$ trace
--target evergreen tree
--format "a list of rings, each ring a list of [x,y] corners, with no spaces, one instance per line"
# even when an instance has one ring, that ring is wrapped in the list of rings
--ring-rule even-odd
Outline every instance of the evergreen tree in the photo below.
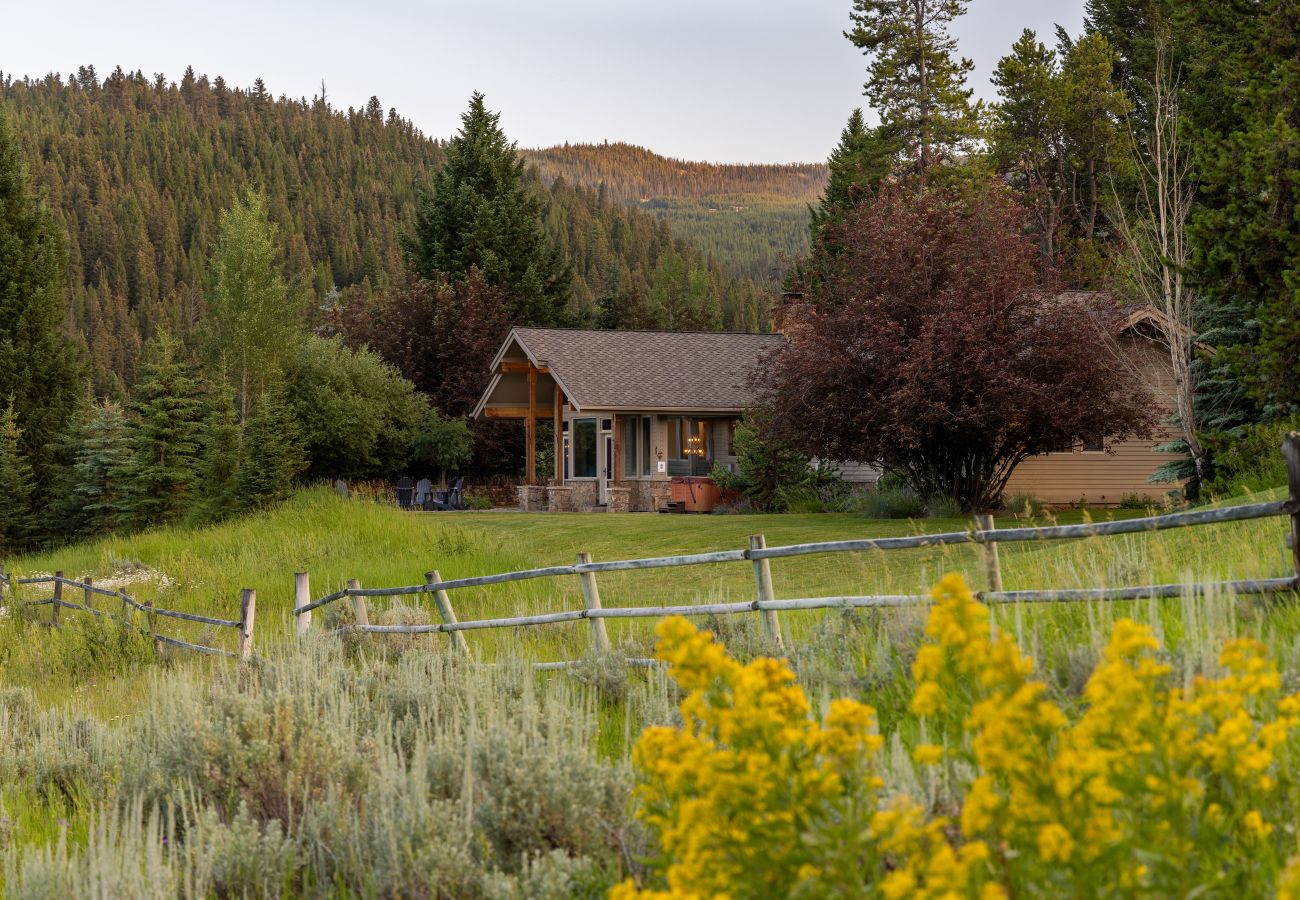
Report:
[[[490,284],[506,290],[513,324],[547,325],[568,321],[572,271],[559,248],[549,245],[541,223],[542,201],[537,190],[526,182],[523,159],[499,126],[499,114],[487,111],[482,94],[475,92],[456,136],[448,143],[446,162],[434,177],[431,190],[423,193],[416,211],[415,227],[403,240],[409,264],[423,278],[436,281],[441,274],[456,280],[466,277],[473,266],[479,269]]]
[[[844,34],[870,58],[865,94],[879,112],[884,125],[901,143],[909,174],[914,174],[922,191],[937,164],[958,159],[974,149],[974,141],[979,135],[979,104],[971,104],[972,91],[964,83],[974,64],[970,60],[956,56],[956,42],[947,31],[952,22],[965,12],[965,0],[855,0],[851,18],[855,27]]]
[[[203,409],[193,368],[184,358],[181,344],[164,331],[159,331],[146,347],[143,374],[131,406],[137,417],[133,427],[132,441],[135,457],[130,472],[130,513],[135,524],[158,524],[176,517],[187,509],[192,498],[199,455],[199,439],[203,424]]]
[[[21,429],[20,448],[32,471],[36,506],[46,507],[53,478],[53,447],[77,404],[79,365],[72,346],[62,333],[64,310],[61,292],[64,261],[64,250],[59,228],[49,210],[29,194],[18,138],[0,107],[0,397],[9,398]]]
[[[11,552],[29,546],[36,532],[37,522],[32,510],[34,484],[32,470],[25,457],[14,404],[12,398],[0,414],[0,553]]]
[[[854,108],[841,135],[839,143],[832,151],[828,162],[829,175],[819,206],[811,210],[811,227],[815,239],[827,223],[836,221],[865,195],[874,189],[891,174],[902,146],[886,125],[868,129],[860,108]]]
[[[200,521],[220,521],[238,512],[238,475],[241,456],[241,429],[235,412],[235,394],[227,381],[221,380],[209,390],[209,410],[202,436],[202,455],[199,466],[200,478],[198,490],[199,500],[195,507],[195,518]]]
[[[241,422],[245,419],[284,359],[293,352],[304,333],[305,302],[302,293],[281,274],[276,227],[269,221],[266,197],[251,191],[220,216],[218,243],[211,262],[212,288],[208,298],[212,314],[209,323],[209,346],[215,360],[229,368],[234,377]]]
[[[114,530],[129,521],[130,505],[129,476],[133,462],[130,425],[121,406],[110,401],[90,407],[82,418],[74,422],[66,438],[72,462],[65,474],[57,505],[61,533],[71,536],[90,536]]]
[[[281,388],[266,391],[244,425],[241,441],[239,466],[235,479],[237,507],[243,512],[287,499],[291,495],[296,477],[305,470],[308,461],[301,446],[299,425]]]

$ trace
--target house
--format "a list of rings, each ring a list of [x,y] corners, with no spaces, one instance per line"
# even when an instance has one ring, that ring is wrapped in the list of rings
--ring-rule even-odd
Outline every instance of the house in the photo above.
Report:
[[[519,490],[523,509],[641,511],[662,510],[670,499],[674,476],[706,476],[716,464],[734,466],[734,431],[752,397],[749,378],[764,356],[786,340],[780,334],[626,331],[518,327],[511,330],[491,366],[491,381],[472,414],[481,418],[522,419],[526,424],[526,483]],[[1006,495],[1030,494],[1049,504],[1117,505],[1129,495],[1158,500],[1167,487],[1149,483],[1148,478],[1171,457],[1154,449],[1176,436],[1176,428],[1163,424],[1151,440],[1083,441],[1057,452],[1031,457],[1017,467],[1006,488]],[[1113,358],[1117,371],[1137,376],[1153,390],[1166,421],[1173,410],[1173,382],[1161,317],[1150,308],[1109,306],[1098,321],[1099,347]],[[535,471],[539,422],[553,422],[555,471]],[[867,463],[843,462],[831,464],[849,480],[870,487],[880,471]]]
[[[670,497],[672,476],[709,474],[714,464],[734,465],[733,437],[751,395],[746,383],[764,354],[781,345],[783,336],[769,334],[587,330],[517,327],[510,331],[492,365],[492,379],[472,414],[479,418],[523,419],[526,424],[526,484],[520,489],[524,509],[650,511],[664,507]],[[555,471],[541,474],[535,470],[538,422],[553,422]]]
[[[1058,451],[1029,457],[1017,466],[1004,489],[1004,498],[1028,494],[1049,505],[1068,505],[1083,501],[1092,506],[1117,506],[1128,497],[1158,502],[1173,485],[1149,482],[1152,474],[1175,457],[1156,448],[1181,436],[1181,431],[1172,421],[1175,411],[1173,368],[1165,336],[1172,327],[1162,313],[1146,305],[1102,305],[1103,315],[1097,319],[1099,352],[1107,353],[1118,371],[1133,377],[1151,392],[1157,407],[1157,424],[1150,439],[1113,440],[1103,437],[1078,441]],[[1089,296],[1080,291],[1059,295],[1059,300]]]

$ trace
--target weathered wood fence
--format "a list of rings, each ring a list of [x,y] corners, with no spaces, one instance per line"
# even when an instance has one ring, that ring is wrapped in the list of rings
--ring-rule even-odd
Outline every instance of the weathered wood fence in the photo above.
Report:
[[[8,575],[0,575],[0,608],[7,603],[29,607],[49,605],[51,609],[50,626],[60,626],[60,610],[65,609],[118,619],[130,627],[150,635],[155,644],[164,644],[204,654],[248,659],[252,654],[252,642],[257,593],[251,589],[242,589],[239,620],[228,620],[156,607],[152,601],[140,602],[123,591],[96,586],[90,576],[79,580],[66,578],[61,570],[52,575],[18,578]],[[181,620],[237,630],[239,635],[238,651],[234,652],[190,642],[159,633],[157,626],[158,617]],[[52,596],[39,599],[25,600],[17,596],[18,586],[52,584]],[[96,598],[120,600],[120,609],[115,611],[96,605]],[[66,587],[83,594],[82,603],[71,602],[64,597]],[[146,625],[137,624],[140,613],[145,617]]]
[[[815,554],[912,549],[974,543],[981,547],[989,588],[976,594],[985,604],[1099,601],[1178,597],[1190,592],[1224,591],[1239,595],[1300,591],[1300,433],[1292,432],[1282,446],[1290,479],[1287,499],[1097,523],[995,529],[991,517],[979,517],[973,530],[899,537],[869,538],[767,547],[763,535],[751,535],[748,548],[677,556],[598,562],[582,552],[573,565],[547,567],[443,581],[438,571],[430,571],[421,585],[364,589],[355,578],[344,589],[312,600],[307,572],[295,574],[295,614],[300,638],[310,631],[312,611],[346,598],[353,602],[355,623],[346,630],[377,634],[447,633],[455,649],[468,653],[465,631],[532,626],[586,620],[590,623],[592,648],[599,653],[609,650],[605,619],[759,613],[768,638],[779,648],[784,644],[777,613],[790,610],[875,608],[925,604],[930,600],[926,595],[835,596],[777,599],[770,560]],[[1053,541],[1150,532],[1279,516],[1290,517],[1289,547],[1293,571],[1288,576],[1186,584],[1153,584],[1116,588],[1082,588],[1003,591],[998,545],[1004,543]],[[605,608],[601,603],[597,580],[598,573],[742,562],[753,565],[755,599],[737,602]],[[503,618],[460,621],[453,610],[451,591],[533,579],[575,577],[579,578],[585,607],[581,609]],[[441,622],[424,625],[371,625],[369,621],[366,598],[421,595],[431,593]],[[542,663],[538,668],[562,668],[578,662]]]

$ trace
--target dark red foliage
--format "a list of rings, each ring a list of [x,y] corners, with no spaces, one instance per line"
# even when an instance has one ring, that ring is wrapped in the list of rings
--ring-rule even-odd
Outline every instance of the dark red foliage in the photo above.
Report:
[[[1104,435],[1118,440],[1147,432],[1153,423],[1152,400],[1112,355],[1103,323],[1113,319],[1084,301],[1049,298],[1036,278],[1035,249],[1022,228],[1023,212],[996,186],[976,198],[934,189],[924,194],[889,188],[862,203],[841,224],[828,227],[822,243],[836,249],[813,261],[825,276],[789,329],[791,344],[772,357],[757,386],[780,434],[821,458],[869,461],[901,474],[924,496],[950,496],[968,510],[988,509],[998,499],[1012,469],[1027,456],[1060,448],[1083,436]]]
[[[334,326],[350,346],[368,346],[401,371],[443,414],[454,417],[468,416],[490,380],[490,364],[509,330],[509,316],[504,291],[489,284],[475,267],[463,279],[428,281],[411,275],[383,295],[368,302],[353,302],[338,313]],[[522,466],[523,430],[517,423],[471,421],[475,437],[475,470],[495,472],[514,471]]]

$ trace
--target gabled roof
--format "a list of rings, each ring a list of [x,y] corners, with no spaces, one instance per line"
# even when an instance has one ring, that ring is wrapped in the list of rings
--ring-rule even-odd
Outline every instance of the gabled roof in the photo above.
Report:
[[[524,355],[534,365],[547,371],[577,410],[614,410],[708,412],[742,412],[752,398],[747,379],[764,354],[785,342],[781,335],[748,333],[629,331],[513,327],[492,365],[493,381],[473,412],[480,415],[501,378],[501,363],[509,356]]]

